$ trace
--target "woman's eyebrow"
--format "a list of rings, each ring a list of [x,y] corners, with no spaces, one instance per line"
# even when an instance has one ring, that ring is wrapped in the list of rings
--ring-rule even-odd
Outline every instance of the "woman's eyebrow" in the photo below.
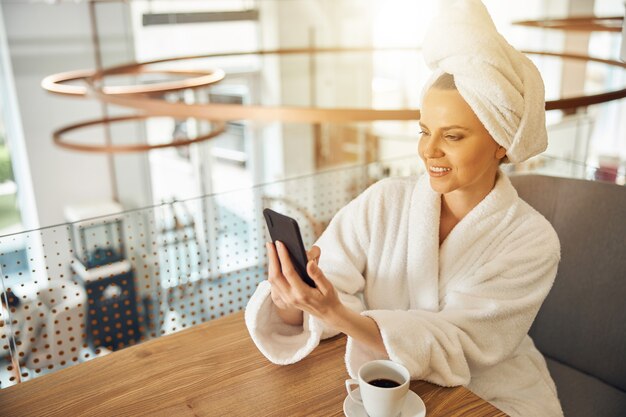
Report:
[[[452,125],[450,126],[442,127],[441,130],[446,131],[446,130],[459,129],[467,131],[471,130],[467,128],[459,125]]]
[[[456,129],[464,130],[470,132],[471,130],[465,127],[458,125],[449,125],[451,126],[447,126],[440,128],[441,131],[445,131],[449,130]],[[424,129],[428,129],[428,127],[424,124],[421,122],[419,122],[419,126]]]

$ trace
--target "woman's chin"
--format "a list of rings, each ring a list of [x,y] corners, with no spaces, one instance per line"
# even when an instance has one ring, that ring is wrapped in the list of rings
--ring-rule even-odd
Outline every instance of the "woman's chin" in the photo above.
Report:
[[[436,192],[442,194],[444,194],[450,191],[448,186],[443,180],[442,182],[442,178],[430,177],[430,184],[432,189]]]

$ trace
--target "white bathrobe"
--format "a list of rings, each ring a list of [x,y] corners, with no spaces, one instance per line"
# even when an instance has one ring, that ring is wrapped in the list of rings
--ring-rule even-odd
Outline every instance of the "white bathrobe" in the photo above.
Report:
[[[549,222],[520,198],[507,177],[501,172],[491,193],[459,222],[440,246],[439,241],[440,195],[430,188],[428,174],[418,178],[391,178],[376,183],[338,212],[316,244],[321,248],[320,268],[337,289],[344,304],[377,321],[389,359],[407,366],[413,378],[445,386],[463,385],[512,416],[563,416],[555,389],[544,360],[527,333],[554,280],[560,256],[559,240]],[[323,339],[337,334],[312,315],[305,314],[303,326],[290,326],[281,321],[271,300],[269,281],[262,281],[250,301],[245,312],[246,324],[256,345],[269,360],[277,364],[290,364],[305,358]],[[345,361],[349,373],[353,378],[364,361],[385,357],[348,337]]]

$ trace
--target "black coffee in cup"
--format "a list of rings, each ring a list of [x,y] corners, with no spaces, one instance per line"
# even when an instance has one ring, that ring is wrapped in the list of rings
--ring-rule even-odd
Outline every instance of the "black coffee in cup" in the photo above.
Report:
[[[391,379],[379,378],[380,379],[375,379],[371,381],[368,381],[369,384],[377,387],[386,388],[392,388],[400,386],[401,384]]]

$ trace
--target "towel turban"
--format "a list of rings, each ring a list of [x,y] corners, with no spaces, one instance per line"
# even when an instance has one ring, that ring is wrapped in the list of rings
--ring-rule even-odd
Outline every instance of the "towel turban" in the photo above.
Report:
[[[538,70],[529,58],[511,46],[498,32],[487,10],[480,0],[458,0],[433,20],[428,29],[423,46],[423,55],[427,64],[434,72],[423,91],[427,91],[435,80],[445,72],[453,75],[458,91],[497,143],[507,150],[506,156],[509,162],[516,163],[521,162],[544,151],[547,146],[547,134],[545,122],[545,98],[544,85]]]

